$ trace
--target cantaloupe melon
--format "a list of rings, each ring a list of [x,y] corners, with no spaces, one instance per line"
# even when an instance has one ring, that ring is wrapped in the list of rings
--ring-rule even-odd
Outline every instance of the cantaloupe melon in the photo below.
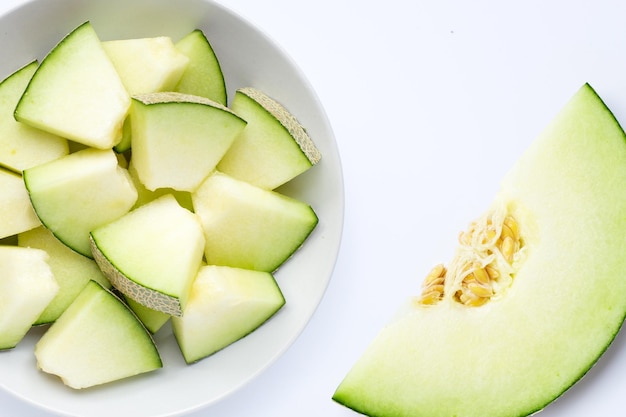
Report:
[[[334,400],[361,413],[372,416],[453,417],[516,417],[528,415],[544,408],[584,375],[608,347],[622,325],[626,311],[626,137],[617,120],[591,87],[585,83],[503,179],[500,191],[487,211],[459,236],[458,251],[449,265],[435,267],[425,281],[422,295],[411,299],[379,334],[342,381],[333,396]]]

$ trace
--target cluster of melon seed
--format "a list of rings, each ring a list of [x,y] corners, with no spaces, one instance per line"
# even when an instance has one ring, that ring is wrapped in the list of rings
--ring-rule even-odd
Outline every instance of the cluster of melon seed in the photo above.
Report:
[[[442,264],[435,266],[427,275],[422,285],[422,291],[420,296],[417,300],[419,304],[428,305],[434,304],[443,298],[447,280],[451,283],[448,288],[454,290],[453,299],[465,305],[475,307],[483,305],[497,293],[496,286],[501,280],[503,269],[507,276],[511,277],[516,253],[522,248],[522,242],[517,221],[510,214],[505,216],[501,221],[497,221],[494,214],[486,218],[483,223],[473,222],[466,231],[460,233],[459,238],[461,249],[453,261],[449,270]]]
[[[427,275],[422,285],[422,292],[419,299],[419,303],[427,305],[435,304],[435,303],[443,298],[444,290],[444,286],[447,270],[443,264],[437,264]]]

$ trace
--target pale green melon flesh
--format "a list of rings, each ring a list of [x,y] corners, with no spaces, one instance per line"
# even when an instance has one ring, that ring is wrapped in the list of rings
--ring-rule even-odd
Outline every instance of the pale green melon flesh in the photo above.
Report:
[[[103,384],[162,368],[162,362],[153,340],[141,323],[122,301],[94,281],[90,281],[74,301],[52,326],[48,329],[35,346],[35,354],[38,366],[42,371],[59,376],[65,384],[74,389],[80,389]]]
[[[133,153],[132,160],[140,180],[148,190],[154,191],[159,188],[172,188],[179,191],[194,191],[213,170],[240,132],[244,129],[246,122],[227,108],[206,98],[178,93],[165,92],[133,96],[131,111],[132,147]]]
[[[21,176],[11,171],[0,168],[0,189],[2,192],[0,195],[0,218],[3,220],[0,223],[0,238],[5,238],[32,229],[41,225],[41,223],[34,211],[30,201],[28,192]]]
[[[68,143],[66,139],[57,136],[16,121],[14,117],[14,110],[25,89],[38,66],[38,62],[34,61],[14,72],[0,84],[0,165],[19,173],[26,169],[68,154]]]
[[[193,281],[201,264],[205,242],[201,225],[195,214],[181,207],[172,195],[168,194],[138,208],[110,223],[95,229],[90,233],[92,248],[96,262],[115,287],[125,295],[152,309],[173,315],[181,315]]]
[[[17,105],[15,111],[15,118],[19,121],[52,133],[86,145],[104,149],[110,148],[121,140],[122,126],[130,105],[130,98],[115,69],[103,48],[101,42],[91,24],[86,22],[67,35],[42,61]]]
[[[306,203],[272,191],[263,189],[233,178],[215,170],[191,196],[194,208],[201,221],[206,240],[205,256],[207,263],[270,272],[274,271],[292,255],[303,243],[317,225],[318,219],[312,208]]]
[[[110,288],[111,284],[98,267],[95,261],[77,253],[58,240],[50,231],[43,226],[18,234],[18,246],[36,248],[46,251],[49,257],[48,263],[60,288],[58,293],[34,323],[36,325],[50,323],[57,319],[60,315],[72,302],[90,280],[96,281],[106,288]]]
[[[188,210],[193,211],[193,207],[191,199],[191,193],[186,191],[178,191],[171,188],[159,188],[153,191],[148,190],[141,182],[139,178],[132,159],[131,160],[128,165],[128,171],[138,193],[138,198],[133,208],[137,208],[146,204],[166,194],[170,194],[174,196],[180,205]]]
[[[163,36],[148,38],[140,38],[113,40],[102,42],[102,46],[116,69],[122,82],[131,96],[137,94],[150,93],[158,91],[171,91],[179,81],[187,66],[189,59],[175,48],[171,38]]]
[[[480,307],[467,307],[453,300],[449,293],[437,304],[428,307],[411,301],[380,333],[337,388],[333,399],[362,413],[373,416],[484,417],[516,417],[530,414],[546,406],[584,375],[610,344],[622,324],[626,311],[626,259],[623,255],[626,226],[626,145],[624,133],[616,120],[590,86],[584,85],[503,179],[501,191],[492,205],[505,209],[517,219],[525,242],[526,256],[508,290]]]
[[[192,363],[213,354],[246,336],[264,323],[271,317],[285,304],[285,300],[276,282],[270,273],[220,266],[208,265],[201,268],[193,285],[189,301],[182,317],[172,317],[173,331],[182,353],[187,363]]]
[[[319,162],[321,156],[308,134],[292,114],[279,103],[262,92],[253,88],[238,89],[231,105],[232,110],[248,122],[247,126],[237,138],[219,163],[217,169],[233,177],[250,183],[265,189],[274,189],[306,171]]]
[[[50,162],[25,170],[23,175],[30,199],[37,215],[43,224],[63,243],[84,256],[92,257],[88,233],[95,228],[114,220],[128,212],[137,199],[137,192],[126,169],[120,167],[114,151],[88,148]]]
[[[218,60],[213,49],[205,35],[201,30],[194,30],[176,43],[175,47],[189,58],[189,61],[186,69],[173,91],[205,97],[217,102],[223,105],[227,105],[227,92],[224,77]]]
[[[13,348],[21,341],[38,317],[59,291],[59,287],[47,262],[49,257],[46,252],[40,249],[11,246],[0,246],[0,350]]]

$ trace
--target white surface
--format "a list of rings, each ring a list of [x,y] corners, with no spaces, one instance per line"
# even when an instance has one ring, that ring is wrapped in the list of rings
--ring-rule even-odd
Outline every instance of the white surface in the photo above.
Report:
[[[417,292],[423,276],[434,263],[448,260],[458,231],[485,208],[497,188],[497,182],[519,154],[583,82],[590,82],[622,122],[626,124],[626,3],[604,0],[585,2],[531,0],[517,3],[495,1],[429,1],[343,2],[324,0],[303,3],[284,0],[225,0],[221,3],[246,17],[276,41],[294,59],[312,83],[330,118],[342,157],[346,194],[345,226],[342,247],[331,283],[312,321],[283,357],[255,380],[214,406],[187,415],[193,417],[260,416],[307,416],[348,417],[357,415],[329,399],[343,376],[405,296]],[[622,332],[604,357],[583,380],[539,415],[547,417],[623,416],[622,398],[626,385],[626,336]],[[48,417],[52,416],[0,392],[0,416]],[[0,8],[7,9],[19,1],[3,1]]]

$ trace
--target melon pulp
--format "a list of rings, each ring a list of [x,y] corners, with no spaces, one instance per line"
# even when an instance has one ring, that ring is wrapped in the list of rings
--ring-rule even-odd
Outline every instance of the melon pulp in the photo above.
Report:
[[[59,291],[59,286],[48,263],[48,255],[45,251],[34,248],[27,248],[5,245],[0,245],[0,350],[13,348],[21,341],[38,317]]]
[[[111,382],[149,372],[162,368],[163,364],[153,339],[134,314],[118,297],[95,281],[89,281],[73,302],[51,326],[35,345],[35,356],[38,368],[42,371],[57,376],[70,388],[81,389]]]
[[[622,325],[626,312],[626,239],[626,145],[624,132],[610,111],[591,87],[585,83],[503,179],[500,191],[485,214],[460,235],[457,253],[449,266],[435,268],[425,281],[422,296],[412,298],[377,336],[340,384],[333,396],[334,400],[361,413],[372,416],[485,417],[515,417],[528,415],[542,409],[582,377],[609,346]]]
[[[98,36],[90,22],[87,21],[76,28],[58,43],[44,58],[34,74],[16,106],[14,114],[16,120],[31,126],[85,145],[108,150],[122,139],[122,126],[130,105],[130,98],[116,70],[106,53]]]

